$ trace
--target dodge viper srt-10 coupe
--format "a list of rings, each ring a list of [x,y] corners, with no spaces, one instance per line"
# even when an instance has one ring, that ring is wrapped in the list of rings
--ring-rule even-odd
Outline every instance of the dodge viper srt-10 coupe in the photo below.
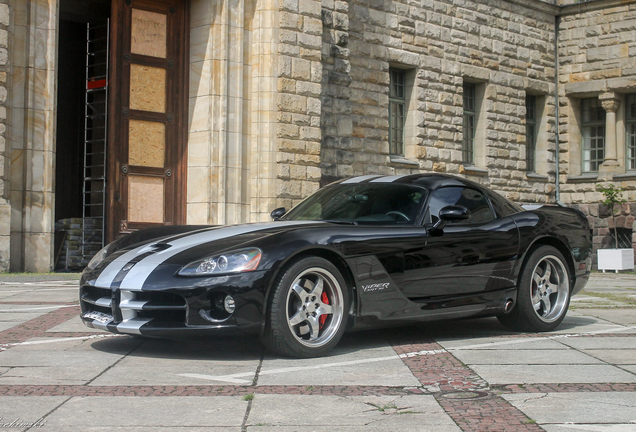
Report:
[[[243,333],[257,335],[265,345],[279,354],[301,358],[320,356],[332,349],[347,330],[465,317],[496,316],[505,326],[518,331],[540,332],[555,329],[565,317],[571,296],[582,289],[588,280],[591,266],[591,235],[585,215],[570,208],[537,205],[525,209],[472,182],[448,175],[417,174],[392,176],[367,175],[344,180],[326,186],[290,210],[277,209],[272,212],[273,222],[226,226],[168,226],[142,230],[123,237],[102,249],[85,269],[80,282],[81,318],[88,327],[124,334],[173,338]]]

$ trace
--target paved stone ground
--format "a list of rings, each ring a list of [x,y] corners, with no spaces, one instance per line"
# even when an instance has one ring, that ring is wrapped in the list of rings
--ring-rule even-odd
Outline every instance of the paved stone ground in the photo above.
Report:
[[[636,274],[594,274],[586,290],[573,298],[570,312],[558,330],[547,334],[511,334],[494,319],[467,320],[348,334],[329,357],[309,360],[282,359],[264,351],[256,340],[239,338],[198,341],[163,341],[111,335],[84,327],[78,318],[77,283],[75,275],[0,275],[0,427],[14,426],[13,430],[86,431],[217,431],[281,432],[304,431],[541,431],[636,431]]]

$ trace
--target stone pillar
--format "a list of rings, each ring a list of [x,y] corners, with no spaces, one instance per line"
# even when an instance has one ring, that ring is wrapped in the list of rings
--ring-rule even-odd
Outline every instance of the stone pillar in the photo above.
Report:
[[[616,112],[619,106],[619,99],[617,94],[613,92],[608,92],[599,95],[599,99],[606,112],[605,145],[605,154],[604,161],[599,169],[600,173],[615,173],[618,171],[619,163],[617,159],[617,148],[616,125]]]
[[[9,6],[5,3],[0,3],[0,272],[7,271],[10,266],[10,233],[11,205],[7,202],[9,185],[8,184],[8,170],[4,169],[8,166],[6,139],[7,125],[7,108],[6,106],[8,93],[7,88],[7,80],[9,37],[8,30],[10,22],[10,11]]]

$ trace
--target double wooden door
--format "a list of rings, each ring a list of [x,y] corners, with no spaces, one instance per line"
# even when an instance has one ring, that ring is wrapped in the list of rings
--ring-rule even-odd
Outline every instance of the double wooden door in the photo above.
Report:
[[[111,32],[108,161],[107,242],[122,234],[145,227],[185,223],[186,129],[187,117],[188,13],[186,0],[112,0]]]

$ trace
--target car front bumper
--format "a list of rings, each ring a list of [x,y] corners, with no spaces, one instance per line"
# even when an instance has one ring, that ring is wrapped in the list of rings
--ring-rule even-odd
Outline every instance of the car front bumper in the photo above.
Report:
[[[82,278],[80,290],[81,319],[86,326],[114,333],[174,338],[209,335],[228,335],[237,333],[260,334],[264,321],[264,309],[267,274],[263,271],[258,271],[229,276],[204,278],[193,278],[177,277],[160,287],[149,287],[138,290],[122,289],[117,286],[105,287],[94,286],[96,279]],[[235,309],[231,314],[226,311],[223,302],[226,296],[230,296],[234,299]]]

